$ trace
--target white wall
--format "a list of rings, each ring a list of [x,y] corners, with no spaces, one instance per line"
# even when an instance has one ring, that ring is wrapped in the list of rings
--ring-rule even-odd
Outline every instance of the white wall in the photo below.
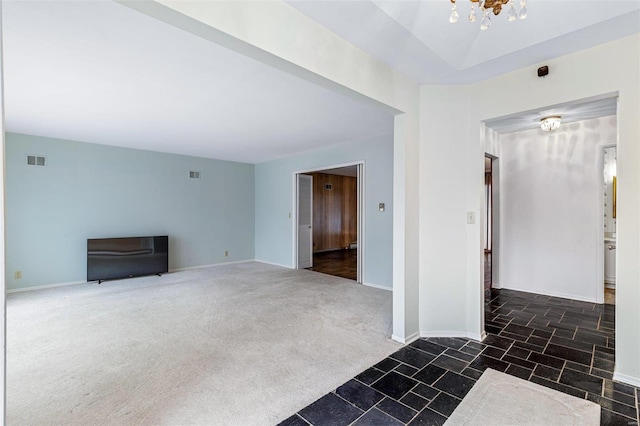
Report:
[[[255,207],[256,233],[255,240],[256,260],[263,261],[293,268],[294,248],[293,250],[294,220],[289,214],[294,211],[294,172],[323,169],[331,166],[364,160],[365,164],[364,184],[365,188],[364,271],[364,283],[391,289],[393,276],[392,264],[393,260],[393,137],[389,134],[372,139],[324,148],[307,154],[255,165],[255,179],[256,201]],[[386,212],[379,212],[378,203],[386,203]]]
[[[617,262],[616,378],[640,385],[640,346],[638,332],[640,326],[640,241],[640,120],[640,34],[548,61],[550,73],[546,78],[538,78],[535,71],[540,64],[466,87],[445,87],[425,86],[421,87],[420,182],[420,329],[422,334],[437,334],[448,330],[469,335],[480,334],[484,307],[481,289],[483,266],[481,261],[483,236],[481,223],[466,225],[465,211],[481,211],[483,207],[483,158],[485,150],[481,123],[485,120],[606,94],[618,93],[618,168],[619,188]],[[434,249],[444,241],[442,250]]]
[[[503,251],[501,267],[501,287],[511,289],[595,302],[602,286],[597,273],[597,253],[603,237],[602,229],[598,229],[597,201],[602,185],[602,170],[597,167],[596,155],[599,143],[617,141],[617,122],[615,116],[564,124],[555,132],[543,132],[540,128],[501,135],[501,170],[500,189],[502,200],[500,232]]]
[[[86,239],[93,238],[156,235],[169,235],[169,269],[175,269],[254,259],[254,166],[249,164],[146,151],[11,133],[6,133],[6,243],[7,289],[18,289],[82,281],[86,280]],[[26,166],[26,154],[45,155],[45,167]],[[189,179],[191,170],[201,172],[200,179]],[[22,279],[16,280],[13,273],[22,270]]]
[[[5,247],[6,243],[5,224],[5,210],[6,206],[5,195],[5,172],[4,168],[5,160],[5,122],[4,103],[3,46],[2,39],[3,35],[2,18],[2,5],[0,2],[0,204],[3,208],[0,212],[0,259],[5,259]],[[3,346],[0,352],[0,418],[3,423],[6,416],[6,397],[5,393],[6,385],[5,369],[6,363],[6,291],[2,291],[0,295],[0,344]],[[2,285],[2,289],[6,290],[5,271],[5,262],[0,260],[0,278]]]
[[[481,167],[478,176],[484,186],[484,151],[480,151],[477,140],[479,128],[476,124],[476,141],[469,137],[471,123],[464,119],[469,115],[467,103],[469,88],[462,86],[421,87],[421,104],[420,191],[420,244],[419,248],[420,266],[420,331],[423,336],[462,336],[480,339],[480,311],[476,306],[475,327],[468,327],[467,323],[470,313],[467,308],[467,275],[475,268],[479,275],[480,265],[472,266],[473,261],[480,262],[475,257],[469,258],[467,251],[470,246],[469,234],[483,223],[476,219],[476,225],[466,225],[466,211],[475,211],[478,219],[482,204],[484,188],[474,204],[470,203],[467,189],[473,176],[474,166]],[[480,254],[483,249],[482,241],[478,239],[475,253]],[[478,281],[478,299],[482,290]]]
[[[500,186],[501,176],[500,172],[501,156],[500,134],[483,124],[480,127],[484,130],[485,152],[495,157],[492,162],[492,235],[491,272],[492,288],[501,288],[500,279],[500,267],[502,259],[501,240],[500,228],[501,218],[500,214],[501,208],[501,195]],[[484,215],[486,212],[486,208],[481,209],[481,219],[484,224]]]
[[[367,54],[281,1],[253,2],[178,2],[166,0],[142,2],[118,1],[127,6],[199,36],[309,81],[361,101],[377,105],[395,114],[393,186],[393,338],[404,343],[418,335],[418,209],[419,200],[418,177],[419,126],[418,119],[418,86],[413,82],[387,65]]]

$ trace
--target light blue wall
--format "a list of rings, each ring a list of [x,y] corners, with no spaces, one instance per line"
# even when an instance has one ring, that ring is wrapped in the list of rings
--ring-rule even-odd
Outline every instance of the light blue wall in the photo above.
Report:
[[[256,165],[255,174],[256,201],[255,248],[256,259],[289,267],[293,267],[293,218],[289,218],[289,213],[293,212],[294,194],[293,172],[304,170],[320,169],[339,164],[365,160],[365,242],[365,283],[392,288],[392,245],[393,135],[385,135],[375,138],[348,144],[343,144],[318,150],[311,153]],[[378,205],[381,201],[386,204],[386,212],[378,212]]]
[[[7,288],[13,289],[86,280],[86,238],[151,235],[170,235],[170,269],[254,259],[254,165],[160,153],[8,133],[6,137],[6,196]],[[45,155],[46,167],[26,166],[26,154]],[[189,170],[201,171],[201,180],[189,179]],[[21,280],[14,279],[14,272],[20,270],[24,274]],[[223,256],[226,249],[230,256]]]

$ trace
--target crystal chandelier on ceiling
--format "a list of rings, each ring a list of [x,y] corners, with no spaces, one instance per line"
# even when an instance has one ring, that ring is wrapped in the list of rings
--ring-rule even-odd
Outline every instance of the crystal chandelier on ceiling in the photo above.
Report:
[[[549,116],[541,119],[540,122],[541,129],[548,132],[553,131],[559,128],[561,123],[561,116]]]
[[[508,21],[514,21],[517,19],[523,20],[527,17],[526,0],[520,0],[520,10],[516,12],[513,0],[469,0],[471,3],[471,9],[468,18],[470,22],[475,22],[477,18],[476,9],[476,3],[482,15],[481,26],[479,27],[483,30],[489,29],[491,22],[490,12],[492,12],[496,17],[501,11],[503,6],[509,4]],[[459,20],[459,15],[456,9],[456,0],[450,0],[452,4],[452,10],[449,20],[451,23],[455,23]]]

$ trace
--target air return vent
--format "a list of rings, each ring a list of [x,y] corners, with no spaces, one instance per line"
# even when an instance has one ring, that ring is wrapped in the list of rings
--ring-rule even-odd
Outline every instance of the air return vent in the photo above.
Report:
[[[34,166],[45,166],[45,161],[47,159],[43,156],[27,155],[27,165]]]
[[[190,171],[189,173],[189,177],[192,179],[200,179],[200,172],[198,171]]]

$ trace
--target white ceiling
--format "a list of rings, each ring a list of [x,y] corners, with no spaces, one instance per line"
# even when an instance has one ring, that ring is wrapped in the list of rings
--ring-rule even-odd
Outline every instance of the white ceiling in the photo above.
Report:
[[[549,59],[620,38],[640,31],[640,0],[527,0],[528,18],[508,23],[507,16],[508,6],[499,16],[493,17],[491,27],[485,31],[480,30],[480,19],[473,23],[467,20],[471,2],[464,0],[458,0],[459,23],[448,23],[452,4],[446,0],[286,0],[289,4],[363,50],[385,62],[421,84],[461,84],[479,81],[524,67],[539,64]],[[515,0],[517,11],[520,2]]]
[[[568,103],[548,107],[541,110],[527,111],[491,120],[485,122],[486,125],[499,133],[511,133],[513,132],[540,128],[540,120],[545,117],[552,116],[561,116],[562,124],[607,116],[616,115],[617,111],[617,97],[611,96],[599,99],[595,99],[579,100]]]
[[[3,1],[6,127],[7,131],[202,157],[256,163],[293,155],[321,147],[393,132],[393,118],[389,114],[289,75],[161,22],[112,1]]]
[[[8,131],[194,156],[257,163],[302,153],[321,147],[393,133],[393,119],[387,112],[365,105],[272,68],[111,1],[4,1],[3,6],[6,127]],[[485,32],[463,19],[468,9],[465,0],[458,0],[461,19],[456,25],[449,24],[450,1],[442,0],[367,0],[315,1],[295,0],[288,3],[365,51],[386,62],[418,82],[432,84],[462,83],[479,80],[640,31],[640,1],[582,1],[528,0],[529,18],[511,23],[502,15],[493,19],[493,26]]]

